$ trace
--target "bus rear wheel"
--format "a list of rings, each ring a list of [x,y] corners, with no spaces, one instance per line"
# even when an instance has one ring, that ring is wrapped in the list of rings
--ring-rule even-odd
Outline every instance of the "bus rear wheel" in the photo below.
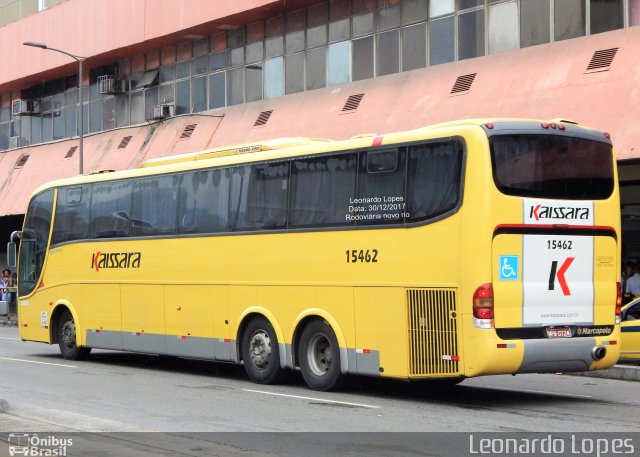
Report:
[[[251,320],[243,333],[241,349],[245,370],[250,379],[255,382],[261,384],[273,384],[279,381],[283,375],[283,370],[280,365],[279,344],[273,327],[267,319],[263,317],[259,317]]]
[[[304,329],[301,335],[298,356],[301,372],[306,384],[314,390],[327,391],[338,389],[344,381],[344,376],[341,371],[340,350],[336,336],[330,325],[326,321],[316,320],[308,324]]]
[[[91,348],[77,346],[76,341],[76,327],[73,317],[69,311],[65,309],[59,321],[58,332],[58,341],[61,353],[64,359],[71,360],[80,360],[84,359],[89,355]]]

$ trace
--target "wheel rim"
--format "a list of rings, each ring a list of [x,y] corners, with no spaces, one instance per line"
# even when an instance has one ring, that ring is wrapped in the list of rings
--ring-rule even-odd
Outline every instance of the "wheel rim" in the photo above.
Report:
[[[332,354],[333,350],[327,337],[323,334],[314,334],[311,338],[307,347],[307,359],[309,363],[309,367],[312,373],[317,376],[323,376],[330,370],[332,362]]]
[[[249,345],[249,355],[252,363],[257,369],[265,369],[269,364],[271,356],[271,341],[269,336],[265,330],[259,330],[252,335]]]
[[[64,323],[62,327],[61,334],[61,339],[63,344],[67,347],[71,348],[75,346],[76,340],[76,331],[74,322],[71,320]]]

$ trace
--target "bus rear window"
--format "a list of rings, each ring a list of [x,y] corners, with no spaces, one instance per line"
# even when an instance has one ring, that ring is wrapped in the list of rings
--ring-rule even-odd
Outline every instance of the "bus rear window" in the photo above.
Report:
[[[614,177],[611,145],[588,139],[557,135],[520,134],[516,135],[498,135],[490,137],[490,142],[494,182],[501,192],[508,195],[543,198],[589,200],[604,199],[610,196],[614,187]]]

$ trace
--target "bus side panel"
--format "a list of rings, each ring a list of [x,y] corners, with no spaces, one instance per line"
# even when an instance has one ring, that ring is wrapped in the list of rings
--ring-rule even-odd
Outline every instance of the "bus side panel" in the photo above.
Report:
[[[86,346],[109,349],[122,349],[122,319],[120,303],[120,284],[94,284],[90,287],[85,287],[82,301],[79,305],[79,325],[86,330]],[[71,288],[80,288],[81,285],[61,287],[60,290],[68,292]]]
[[[616,282],[619,281],[619,273],[616,261],[616,255],[618,251],[618,244],[614,238],[610,237],[595,237],[594,280],[595,291],[594,302],[594,325],[614,325],[615,321],[615,315],[614,306],[616,294]]]
[[[121,289],[121,300],[122,314],[123,348],[129,351],[162,354],[166,354],[165,339],[165,325],[164,306],[163,285],[122,284]]]
[[[355,353],[357,372],[361,374],[407,377],[408,373],[407,330],[407,319],[404,292],[405,288],[397,287],[355,287],[354,292],[356,332]]]
[[[214,338],[214,320],[218,315],[226,316],[226,300],[221,303],[218,299],[226,286],[186,285],[164,285],[166,332],[166,347],[168,355],[184,356],[208,359],[215,359],[216,340]]]

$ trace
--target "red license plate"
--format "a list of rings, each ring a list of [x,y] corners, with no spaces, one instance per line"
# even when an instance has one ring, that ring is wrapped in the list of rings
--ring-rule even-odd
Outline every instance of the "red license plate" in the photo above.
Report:
[[[568,327],[552,327],[546,329],[548,339],[549,338],[568,338],[572,337],[572,332],[570,328]]]

